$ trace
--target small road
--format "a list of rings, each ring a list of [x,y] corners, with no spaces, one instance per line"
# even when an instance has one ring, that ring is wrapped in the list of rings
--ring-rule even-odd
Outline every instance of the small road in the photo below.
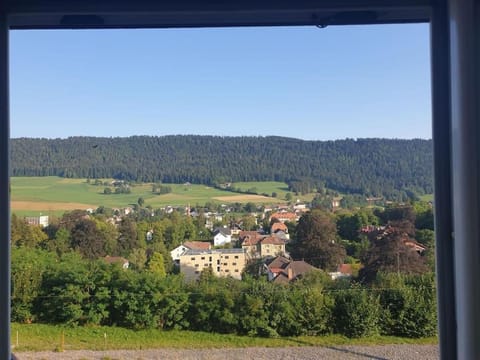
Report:
[[[24,352],[16,354],[19,360],[97,360],[118,360],[122,359],[151,360],[157,359],[188,360],[242,360],[246,359],[265,360],[311,360],[326,359],[330,360],[341,359],[358,359],[365,360],[369,359],[380,360],[434,360],[439,359],[439,351],[437,345],[385,345],[381,346],[346,346],[312,347],[264,348],[260,347],[250,348],[204,349],[199,350],[191,349],[161,349],[139,350],[91,351],[84,350],[60,352]]]

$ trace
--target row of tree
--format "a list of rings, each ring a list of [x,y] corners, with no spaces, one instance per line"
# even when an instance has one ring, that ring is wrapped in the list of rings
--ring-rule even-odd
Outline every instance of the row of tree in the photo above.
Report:
[[[187,182],[213,185],[231,182],[252,181],[287,181],[292,192],[309,192],[314,189],[321,190],[325,187],[344,193],[355,193],[370,196],[383,196],[389,199],[404,200],[417,194],[432,193],[432,142],[428,140],[351,139],[332,141],[308,141],[278,137],[226,137],[204,136],[169,136],[159,137],[136,136],[125,138],[72,137],[65,139],[41,139],[21,138],[12,140],[12,171],[14,176],[53,176],[91,178],[112,178],[142,182],[182,183]]]
[[[393,275],[381,275],[371,285],[331,281],[325,273],[317,271],[290,285],[276,285],[265,280],[246,277],[241,282],[230,278],[217,278],[207,271],[203,272],[198,282],[186,283],[179,275],[160,276],[149,269],[142,271],[125,270],[115,265],[108,265],[101,261],[84,260],[77,254],[68,254],[58,257],[50,252],[22,247],[12,250],[12,320],[19,322],[37,322],[76,325],[113,325],[136,329],[181,329],[271,337],[280,336],[314,335],[336,333],[356,337],[378,334],[412,337],[433,336],[436,332],[435,290],[433,275],[411,276]]]

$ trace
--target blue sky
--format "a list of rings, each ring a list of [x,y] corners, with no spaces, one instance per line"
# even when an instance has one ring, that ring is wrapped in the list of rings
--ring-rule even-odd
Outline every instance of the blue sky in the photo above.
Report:
[[[404,138],[431,138],[429,32],[427,24],[405,25],[329,27],[322,29],[310,27],[134,30],[11,31],[11,137],[20,137],[117,136],[187,134],[285,136],[313,140],[371,137]]]

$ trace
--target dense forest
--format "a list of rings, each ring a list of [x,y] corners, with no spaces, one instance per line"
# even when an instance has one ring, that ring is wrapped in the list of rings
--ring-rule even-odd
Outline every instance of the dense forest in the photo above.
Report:
[[[350,139],[331,141],[309,141],[280,137],[232,137],[177,135],[160,137],[136,136],[123,138],[73,137],[65,139],[42,139],[22,138],[12,139],[12,164],[13,176],[50,176],[96,178],[113,178],[143,182],[181,183],[185,182],[210,184],[245,181],[283,181],[287,183],[306,180],[312,181],[319,187],[326,187],[340,192],[363,194],[369,196],[384,196],[388,199],[400,200],[425,193],[432,193],[432,165],[433,157],[431,140],[367,139]]]

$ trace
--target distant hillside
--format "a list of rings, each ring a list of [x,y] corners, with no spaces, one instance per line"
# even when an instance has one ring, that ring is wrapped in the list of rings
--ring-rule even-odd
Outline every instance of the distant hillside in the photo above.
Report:
[[[229,181],[280,181],[307,180],[341,192],[380,195],[390,198],[400,198],[406,195],[432,193],[432,140],[351,139],[332,141],[308,141],[279,137],[229,137],[180,135],[159,137],[141,136],[117,138],[73,137],[65,139],[41,139],[21,138],[12,140],[12,168],[14,176],[48,176],[104,178],[109,177],[147,182],[181,183],[185,182],[210,184]]]

